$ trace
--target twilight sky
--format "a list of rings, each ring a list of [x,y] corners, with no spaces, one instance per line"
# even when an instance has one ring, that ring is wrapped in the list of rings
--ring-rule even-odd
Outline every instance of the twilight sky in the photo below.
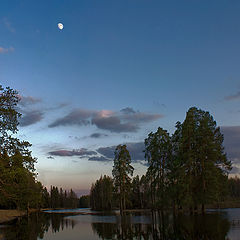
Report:
[[[39,158],[36,165],[39,180],[46,186],[55,185],[73,189],[81,193],[87,192],[93,182],[103,174],[111,175],[113,152],[117,144],[127,143],[135,169],[135,174],[143,174],[146,169],[143,152],[143,141],[150,131],[155,131],[158,126],[167,129],[172,135],[176,121],[183,121],[187,111],[192,105],[211,112],[225,136],[225,145],[228,156],[233,162],[232,174],[240,174],[240,17],[240,2],[236,0],[167,1],[127,0],[115,1],[111,0],[91,1],[64,0],[58,1],[2,0],[0,4],[0,84],[11,87],[18,90],[22,100],[18,109],[23,115],[19,129],[19,137],[32,143],[33,156]],[[61,31],[56,25],[61,21],[65,28]]]

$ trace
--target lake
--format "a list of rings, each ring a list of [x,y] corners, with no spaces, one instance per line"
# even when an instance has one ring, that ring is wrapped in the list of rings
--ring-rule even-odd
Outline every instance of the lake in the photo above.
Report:
[[[240,239],[240,209],[208,210],[205,216],[197,215],[193,216],[183,215],[174,216],[170,214],[166,214],[162,215],[156,212],[139,212],[128,214],[121,218],[118,213],[113,212],[109,213],[101,213],[92,211],[89,209],[73,209],[75,210],[51,211],[43,213],[34,213],[27,217],[22,217],[10,225],[0,225],[0,240],[36,240],[40,239],[49,240],[77,240],[82,239],[86,240],[109,239],[140,239],[145,240],[149,239],[178,240],[190,239],[203,240],[219,240],[223,239],[236,240]],[[85,215],[76,215],[80,213]]]

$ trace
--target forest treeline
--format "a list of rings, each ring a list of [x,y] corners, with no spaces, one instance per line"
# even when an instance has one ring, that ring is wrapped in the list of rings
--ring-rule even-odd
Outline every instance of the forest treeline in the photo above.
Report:
[[[102,210],[106,211],[120,208],[119,207],[119,202],[118,195],[115,191],[111,191],[111,189],[114,189],[113,181],[112,177],[104,175],[99,178],[92,186],[90,196],[83,196],[79,199],[85,198],[84,204],[80,204],[81,207],[90,207],[95,210]],[[128,192],[127,209],[152,209],[151,194],[148,182],[145,175],[140,177],[137,175],[131,179],[130,191]],[[207,206],[214,207],[220,207],[220,203],[225,207],[240,207],[240,177],[234,177],[232,178],[228,178],[225,186],[224,195],[219,202],[215,201],[210,203],[214,203],[216,204]],[[165,205],[167,209],[172,207],[170,203]],[[107,181],[108,185],[104,185]]]
[[[78,198],[76,193],[71,189],[70,191],[64,190],[61,188],[58,189],[58,187],[52,186],[51,187],[49,193],[47,189],[47,187],[43,188],[42,193],[42,203],[41,203],[43,208],[75,208],[79,207],[79,198]]]
[[[207,112],[193,107],[189,109],[183,122],[177,122],[175,132],[171,135],[165,130],[159,127],[156,132],[150,132],[145,140],[145,156],[148,166],[146,174],[141,177],[137,176],[132,178],[134,168],[131,165],[131,158],[126,145],[118,145],[115,151],[114,165],[112,173],[113,177],[103,176],[92,185],[90,196],[90,202],[92,209],[105,210],[115,208],[119,208],[121,213],[128,208],[147,208],[163,210],[170,207],[174,210],[186,208],[192,212],[200,209],[204,213],[206,204],[220,203],[230,195],[235,197],[239,197],[239,179],[228,179],[228,174],[231,169],[231,163],[227,158],[223,145],[224,137],[212,116]]]

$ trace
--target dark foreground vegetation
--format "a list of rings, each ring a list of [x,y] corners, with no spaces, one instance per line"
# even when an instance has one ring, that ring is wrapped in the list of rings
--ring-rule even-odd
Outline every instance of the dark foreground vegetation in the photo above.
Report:
[[[212,116],[207,112],[193,107],[188,110],[185,120],[181,123],[177,121],[175,133],[170,136],[167,131],[159,127],[155,133],[151,132],[145,140],[145,158],[148,164],[148,168],[146,174],[141,177],[137,176],[131,179],[133,172],[130,155],[125,145],[119,145],[116,149],[113,169],[112,173],[113,177],[103,176],[92,185],[90,197],[91,208],[99,210],[105,210],[115,208],[120,208],[121,213],[128,208],[146,208],[163,210],[168,209],[178,210],[187,209],[192,213],[200,210],[203,214],[206,205],[219,203],[230,199],[239,199],[239,179],[228,179],[228,174],[231,169],[231,163],[228,159],[224,151],[223,142],[224,138],[220,130]]]

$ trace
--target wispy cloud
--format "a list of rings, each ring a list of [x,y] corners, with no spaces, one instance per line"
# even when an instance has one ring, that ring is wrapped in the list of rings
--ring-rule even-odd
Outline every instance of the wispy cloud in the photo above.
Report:
[[[81,156],[87,156],[96,155],[97,153],[95,151],[89,150],[85,148],[82,148],[78,150],[61,150],[51,151],[47,153],[51,156],[60,156],[64,157]]]
[[[91,157],[87,160],[90,161],[95,161],[104,162],[108,162],[112,160],[113,159],[109,159],[105,157],[101,156],[93,156],[95,157]]]
[[[229,101],[234,100],[240,100],[240,91],[239,91],[236,93],[225,97],[225,100]]]
[[[19,100],[19,105],[18,110],[22,115],[21,119],[19,120],[21,128],[22,127],[26,127],[34,124],[39,122],[43,119],[45,114],[48,112],[61,109],[69,105],[68,103],[61,103],[56,105],[51,106],[50,103],[47,107],[41,98],[34,97],[32,96],[28,96],[18,95]]]
[[[117,116],[106,117],[98,116],[97,116],[92,119],[92,124],[97,126],[100,129],[107,130],[111,132],[117,132],[115,133],[125,132],[138,132],[136,131],[140,128],[139,127],[136,123],[125,122],[127,123],[122,122],[120,118]]]
[[[107,134],[99,133],[94,133],[90,135],[90,138],[98,138],[107,137],[108,135]]]
[[[14,48],[13,47],[5,48],[0,46],[0,54],[4,54],[7,53],[15,51],[14,50]]]
[[[133,108],[127,107],[125,108],[120,110],[120,112],[124,113],[125,114],[135,114],[136,112]]]
[[[24,111],[22,118],[20,118],[19,122],[21,127],[24,127],[35,124],[35,123],[40,122],[43,118],[44,112],[40,110],[34,110],[32,111]]]
[[[84,148],[73,150],[61,149],[48,151],[47,154],[49,159],[55,159],[52,157],[63,157],[67,158],[72,157],[86,158],[89,160],[87,161],[108,162],[113,161],[114,157],[114,153],[117,146],[118,145],[112,145],[114,146],[101,147],[95,150]],[[144,143],[142,142],[132,142],[130,143],[126,143],[128,151],[129,151],[131,158],[132,162],[135,163],[140,163],[144,165],[146,165],[146,163],[143,150],[144,150]],[[54,147],[57,148],[57,146]]]
[[[24,107],[38,103],[42,102],[43,101],[39,98],[37,98],[30,96],[22,96],[20,95],[18,96],[20,101],[19,100],[19,105],[23,107]]]
[[[76,109],[71,112],[65,116],[56,120],[48,126],[51,128],[61,126],[72,126],[76,125],[80,126],[87,125],[94,125],[98,128],[112,132],[118,132],[116,133],[125,132],[136,132],[140,128],[140,124],[151,122],[163,117],[163,115],[159,114],[154,114],[146,113],[135,111],[131,108],[127,108],[123,109],[118,112],[114,112],[109,110],[94,111],[92,110]]]
[[[3,23],[5,27],[6,27],[9,32],[14,33],[16,32],[15,28],[13,27],[11,23],[7,18],[3,18]]]
[[[93,111],[78,109],[79,110],[75,110],[65,116],[66,117],[60,118],[58,119],[48,126],[51,128],[59,126],[63,126],[80,125],[85,125],[90,124],[90,121],[88,120],[92,115],[94,113]]]

